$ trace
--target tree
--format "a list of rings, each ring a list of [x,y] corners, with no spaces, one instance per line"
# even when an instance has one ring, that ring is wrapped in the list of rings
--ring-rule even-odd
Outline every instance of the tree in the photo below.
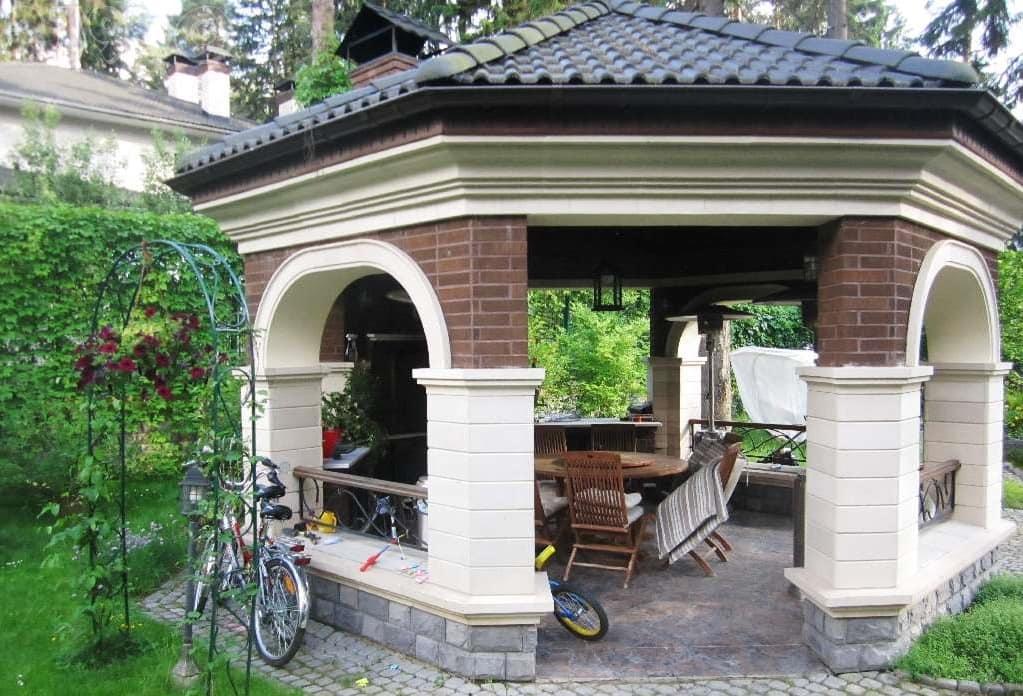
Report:
[[[828,24],[827,37],[844,40],[848,38],[848,9],[846,0],[829,0],[828,5],[828,15],[827,20]]]
[[[235,56],[233,72],[236,108],[240,115],[263,121],[272,115],[271,105],[274,86],[284,80],[293,78],[299,66],[307,62],[311,54],[310,0],[235,0],[230,15],[230,33],[233,52]]]
[[[180,13],[169,17],[165,45],[185,52],[192,51],[201,46],[212,45],[227,47],[230,42],[229,25],[229,7],[228,0],[182,0]]]
[[[59,38],[59,28],[62,18],[59,8],[54,0],[12,0],[9,4],[0,4],[0,56],[3,60],[34,61],[42,60],[48,52],[57,46]],[[2,13],[6,5],[7,13]]]
[[[333,0],[312,0],[311,13],[312,56],[313,60],[326,49],[332,43],[331,39],[336,39],[334,29],[334,18],[335,10]]]
[[[140,41],[146,33],[147,19],[141,15],[131,12],[126,0],[84,0],[81,4],[81,26],[82,48],[80,63],[82,67],[117,76],[130,70],[124,59],[132,42]]]

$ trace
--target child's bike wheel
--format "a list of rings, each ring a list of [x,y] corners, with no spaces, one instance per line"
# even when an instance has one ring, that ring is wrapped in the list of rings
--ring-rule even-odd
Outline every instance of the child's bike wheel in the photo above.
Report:
[[[601,639],[607,632],[609,625],[607,616],[602,606],[597,602],[588,598],[570,585],[561,584],[556,588],[551,589],[555,604],[555,617],[570,633],[584,640],[593,641]]]

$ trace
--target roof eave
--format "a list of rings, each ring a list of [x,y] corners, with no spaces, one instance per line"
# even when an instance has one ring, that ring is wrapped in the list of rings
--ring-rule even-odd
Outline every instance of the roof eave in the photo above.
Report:
[[[382,102],[342,118],[290,133],[259,147],[222,157],[215,162],[176,175],[165,182],[172,188],[187,195],[211,183],[305,149],[310,131],[319,131],[318,141],[335,140],[417,114],[445,107],[467,107],[485,105],[489,108],[554,105],[558,106],[610,104],[620,106],[626,102],[630,109],[672,106],[785,108],[800,107],[879,109],[902,109],[910,113],[943,109],[962,114],[996,138],[1018,163],[1023,161],[1023,127],[989,91],[977,88],[897,88],[703,85],[671,87],[642,85],[477,86],[470,88],[459,86],[424,87]]]

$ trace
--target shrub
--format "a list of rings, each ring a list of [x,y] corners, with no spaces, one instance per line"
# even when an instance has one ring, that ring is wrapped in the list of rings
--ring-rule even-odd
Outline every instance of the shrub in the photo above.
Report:
[[[1023,683],[1023,653],[1019,650],[1023,642],[1023,603],[1014,597],[1004,596],[990,599],[959,616],[943,618],[933,625],[913,647],[908,655],[900,661],[900,667],[914,674],[924,674],[936,677],[992,682]]]

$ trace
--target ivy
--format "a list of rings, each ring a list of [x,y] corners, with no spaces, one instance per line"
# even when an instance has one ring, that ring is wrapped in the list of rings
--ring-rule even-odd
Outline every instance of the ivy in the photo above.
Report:
[[[210,219],[194,215],[170,215],[54,205],[0,203],[0,324],[0,480],[5,488],[49,498],[65,488],[85,436],[82,400],[76,393],[75,348],[91,331],[91,313],[97,289],[116,252],[135,245],[145,239],[169,238],[188,243],[206,243],[240,264],[232,245]],[[197,408],[178,408],[173,416],[156,411],[138,426],[143,435],[132,442],[142,456],[134,459],[137,472],[177,472],[184,455],[184,440],[200,417]],[[196,307],[180,306],[174,310],[195,311]]]

